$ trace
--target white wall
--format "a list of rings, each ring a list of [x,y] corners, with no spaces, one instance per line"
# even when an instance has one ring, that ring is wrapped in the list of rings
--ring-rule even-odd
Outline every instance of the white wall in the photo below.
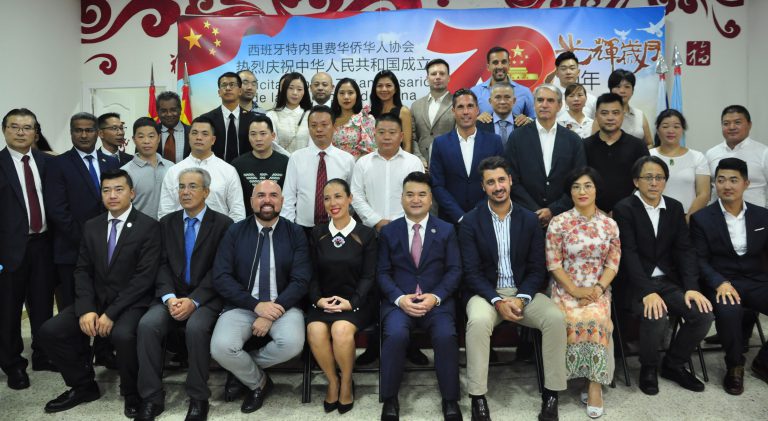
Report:
[[[765,21],[768,17],[768,1],[749,1],[747,9],[748,15],[747,36],[748,44],[744,47],[748,52],[747,78],[748,106],[753,122],[751,137],[768,145],[768,82],[765,78],[768,74],[768,26]]]

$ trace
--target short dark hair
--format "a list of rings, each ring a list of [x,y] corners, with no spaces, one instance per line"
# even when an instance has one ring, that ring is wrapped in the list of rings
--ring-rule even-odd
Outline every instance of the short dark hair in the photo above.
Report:
[[[494,170],[500,168],[504,169],[507,174],[511,174],[511,167],[506,159],[500,156],[491,156],[482,160],[478,165],[478,171],[481,176],[481,180],[484,180],[484,172],[490,170]]]
[[[437,65],[440,64],[445,65],[448,71],[449,74],[450,72],[450,67],[449,65],[444,59],[440,58],[430,60],[426,65],[425,68],[426,73],[429,74],[429,70],[433,65]]]
[[[341,78],[336,85],[331,103],[332,117],[334,120],[341,115],[341,106],[340,106],[338,93],[343,84],[350,84],[356,93],[356,100],[353,106],[353,113],[357,114],[363,109],[362,96],[359,86],[355,80],[351,78]]]
[[[3,118],[2,123],[2,127],[5,128],[7,123],[8,119],[13,116],[28,117],[32,117],[35,123],[36,131],[37,133],[41,133],[38,128],[39,126],[36,115],[30,110],[26,108],[17,108],[9,111]]]
[[[637,159],[633,165],[631,170],[632,178],[634,179],[638,179],[640,178],[643,166],[647,163],[652,163],[658,165],[662,168],[665,177],[665,181],[669,179],[669,169],[666,163],[662,159],[657,156],[651,155],[646,155],[648,156],[643,156]]]
[[[614,93],[609,92],[600,95],[597,99],[596,102],[595,110],[598,110],[602,104],[613,103],[619,103],[623,108],[623,102],[622,97]]]
[[[330,107],[329,107],[325,105],[316,105],[311,108],[307,117],[308,122],[314,113],[325,113],[330,115],[332,120],[333,120],[333,113]]]
[[[578,66],[579,62],[579,61],[575,55],[572,51],[566,51],[557,56],[555,60],[555,67],[559,67],[560,64],[565,61],[570,60],[575,60]]]
[[[156,109],[159,108],[159,104],[161,101],[174,100],[177,102],[177,106],[180,110],[182,106],[181,99],[177,93],[172,91],[164,91],[159,94],[156,99]]]
[[[139,118],[134,122],[133,127],[134,136],[138,128],[145,127],[150,127],[154,128],[157,133],[160,134],[160,129],[157,122],[153,119],[149,117],[144,116]]]
[[[215,127],[213,121],[208,117],[204,115],[202,115],[193,119],[193,120],[190,124],[190,128],[196,123],[201,123],[210,125],[212,131],[215,131]]]
[[[739,105],[729,105],[722,110],[721,116],[721,120],[726,114],[733,113],[738,113],[744,115],[747,121],[751,123],[751,117],[749,112],[745,106]]]
[[[92,122],[95,128],[97,126],[98,122],[97,118],[93,114],[85,112],[81,112],[74,114],[70,119],[70,129],[74,129],[74,122],[80,120],[87,120]]]
[[[251,121],[249,125],[249,130],[251,125],[254,123],[266,123],[270,131],[274,133],[274,129],[272,121],[270,118],[263,114],[255,114],[251,117]]]
[[[602,186],[602,179],[598,171],[591,167],[587,166],[575,169],[566,177],[564,185],[564,193],[570,197],[572,185],[582,176],[586,176],[590,178],[595,186],[596,196],[600,193]]]
[[[405,183],[412,182],[418,183],[425,184],[430,187],[430,191],[432,186],[430,176],[423,172],[419,171],[415,171],[408,174],[403,180],[403,187],[405,187]]]
[[[632,87],[634,89],[636,83],[636,79],[635,74],[629,71],[622,69],[615,69],[609,76],[608,80],[608,84],[609,90],[619,86],[622,81],[627,81]]]
[[[572,83],[566,87],[565,91],[563,96],[566,97],[574,93],[579,89],[583,90],[586,96],[586,89],[582,84],[578,83]]]
[[[746,162],[738,158],[725,158],[719,161],[715,171],[715,177],[717,177],[720,170],[734,170],[738,171],[745,180],[748,180],[748,167]]]
[[[375,127],[378,127],[379,123],[382,122],[386,121],[398,123],[397,124],[401,131],[402,129],[402,122],[399,116],[396,115],[392,113],[388,112],[381,115],[377,118],[375,120]]]
[[[115,179],[119,178],[124,177],[130,189],[133,189],[133,181],[128,172],[122,169],[113,169],[107,171],[101,172],[100,179],[102,185],[105,180]]]
[[[108,119],[113,118],[121,119],[120,114],[119,114],[115,112],[109,112],[103,114],[98,117],[97,122],[99,128],[101,129]]]
[[[369,100],[371,108],[370,114],[374,116],[374,118],[378,118],[382,115],[383,103],[376,93],[376,86],[382,78],[388,78],[393,83],[395,91],[393,95],[394,108],[398,108],[402,107],[402,101],[400,97],[401,91],[399,82],[395,74],[389,70],[382,70],[375,75],[372,84]]]
[[[224,72],[217,80],[217,87],[220,87],[222,78],[235,78],[237,83],[237,86],[240,87],[242,86],[242,80],[238,74],[233,72]]]
[[[681,112],[675,109],[669,109],[661,111],[657,117],[655,124],[657,131],[664,120],[671,117],[677,117],[679,120],[683,129],[683,130],[687,130],[687,122],[685,118]]]
[[[291,72],[285,74],[281,77],[275,106],[275,110],[281,110],[285,108],[288,101],[287,96],[289,85],[295,80],[300,80],[304,89],[304,96],[300,99],[299,106],[304,110],[309,110],[312,106],[311,96],[308,83],[302,74],[297,72]]]
[[[455,107],[456,102],[459,96],[470,95],[473,99],[475,103],[476,107],[477,106],[479,105],[477,96],[474,92],[470,90],[465,88],[461,88],[454,93],[452,97],[452,107]]]
[[[509,50],[500,46],[495,46],[488,50],[488,51],[486,55],[486,62],[489,63],[491,54],[501,52],[505,52],[509,58]]]
[[[351,190],[348,182],[343,179],[339,178],[334,178],[332,179],[327,181],[323,187],[323,190],[328,186],[332,184],[337,184],[343,187],[343,189],[348,197],[351,196]]]

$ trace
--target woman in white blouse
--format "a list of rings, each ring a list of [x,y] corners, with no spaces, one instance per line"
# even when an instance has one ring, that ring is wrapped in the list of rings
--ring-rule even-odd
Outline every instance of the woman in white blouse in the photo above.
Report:
[[[707,159],[701,152],[687,148],[680,143],[687,126],[686,119],[678,110],[668,109],[659,114],[655,123],[660,146],[654,148],[649,151],[651,155],[661,158],[669,168],[669,176],[664,193],[668,196],[680,201],[687,214],[686,218],[709,203],[710,195],[710,174]]]
[[[276,142],[290,153],[307,146],[310,138],[307,123],[309,111],[312,106],[308,83],[300,73],[294,72],[287,74],[282,78],[275,108],[267,112],[267,117],[271,118],[276,134]]]
[[[579,83],[574,83],[567,86],[564,93],[565,99],[568,109],[563,113],[558,114],[557,123],[573,131],[583,139],[590,136],[593,124],[593,120],[584,113],[584,108],[587,102],[587,93],[585,87]]]

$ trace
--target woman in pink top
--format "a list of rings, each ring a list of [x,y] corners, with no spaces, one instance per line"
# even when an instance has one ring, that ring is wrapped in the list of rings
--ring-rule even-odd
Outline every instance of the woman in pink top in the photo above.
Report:
[[[373,151],[376,147],[374,138],[375,120],[373,116],[369,114],[369,108],[362,105],[362,96],[358,85],[353,79],[345,78],[340,80],[336,87],[331,105],[334,121],[333,145],[353,155],[356,159]]]

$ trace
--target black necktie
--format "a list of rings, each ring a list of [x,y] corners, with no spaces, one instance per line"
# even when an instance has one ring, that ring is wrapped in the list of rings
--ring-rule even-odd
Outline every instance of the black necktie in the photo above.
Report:
[[[238,155],[238,148],[239,144],[238,140],[234,114],[230,114],[229,119],[229,123],[227,131],[225,147],[225,161],[229,163],[233,161]]]
[[[271,301],[270,290],[270,237],[269,235],[272,229],[271,227],[264,227],[261,231],[258,248],[259,270],[259,301]]]

